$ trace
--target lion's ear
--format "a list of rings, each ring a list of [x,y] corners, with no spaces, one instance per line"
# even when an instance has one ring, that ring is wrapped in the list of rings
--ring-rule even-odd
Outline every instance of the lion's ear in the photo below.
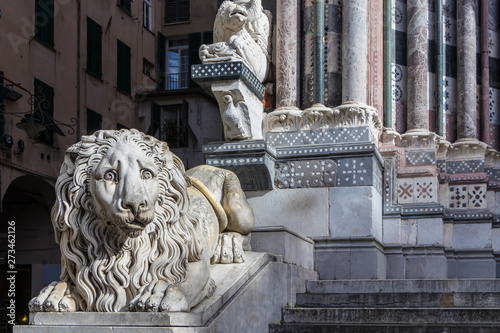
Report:
[[[62,170],[61,168],[61,173],[65,172],[69,174],[73,174],[75,167],[75,163],[79,153],[80,147],[80,143],[77,143],[68,148],[66,152],[64,161],[63,166]]]
[[[166,167],[170,170],[174,165],[173,155],[170,151],[168,146],[165,142],[163,145],[163,156],[165,160]]]

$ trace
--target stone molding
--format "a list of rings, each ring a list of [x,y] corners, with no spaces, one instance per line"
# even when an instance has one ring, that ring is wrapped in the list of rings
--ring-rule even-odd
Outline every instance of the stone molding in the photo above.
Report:
[[[431,149],[434,150],[438,139],[437,133],[426,131],[428,130],[413,129],[415,130],[409,130],[405,133],[401,135],[401,139],[400,144],[401,147],[410,148]]]
[[[486,143],[479,141],[475,139],[460,139],[451,145],[451,146],[446,157],[448,161],[449,160],[484,160],[486,154],[489,147]]]
[[[363,103],[351,102],[347,102],[332,109],[319,104],[314,104],[311,108],[304,110],[296,110],[292,109],[284,110],[275,110],[267,115],[266,133],[290,132],[308,130],[357,127],[366,126],[370,128],[370,138],[371,142],[378,142],[379,133],[383,128],[376,109]]]

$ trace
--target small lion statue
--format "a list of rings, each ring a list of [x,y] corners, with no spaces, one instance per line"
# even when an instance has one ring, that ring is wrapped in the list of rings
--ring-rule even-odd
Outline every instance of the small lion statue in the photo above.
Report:
[[[54,282],[41,291],[29,304],[31,311],[89,311],[108,312],[131,311],[187,311],[213,293],[216,287],[209,270],[211,263],[238,263],[244,260],[244,251],[248,246],[248,236],[254,225],[253,214],[235,174],[229,171],[208,166],[200,166],[185,172],[182,162],[171,153],[166,143],[135,130],[101,130],[90,136],[83,136],[82,141],[68,148],[56,185],[57,199],[52,211],[52,219],[57,241],[60,245],[62,256],[61,282]]]
[[[269,69],[271,58],[271,41],[270,37],[271,15],[269,11],[262,9],[261,0],[236,0],[234,1],[224,1],[220,7],[214,23],[214,44],[201,46],[199,52],[200,58],[203,63],[210,63],[236,61],[243,61],[262,83],[269,78]]]

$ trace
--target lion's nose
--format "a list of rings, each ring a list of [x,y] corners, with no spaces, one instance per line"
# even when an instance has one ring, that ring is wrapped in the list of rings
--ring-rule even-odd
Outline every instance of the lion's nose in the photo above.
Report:
[[[122,199],[122,205],[123,209],[128,210],[129,210],[135,215],[148,207],[148,202],[145,200],[128,200],[124,199],[123,201]]]

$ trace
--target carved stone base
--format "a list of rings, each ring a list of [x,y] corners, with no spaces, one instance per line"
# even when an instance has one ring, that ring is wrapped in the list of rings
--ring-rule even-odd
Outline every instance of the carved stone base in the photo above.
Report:
[[[243,62],[226,62],[220,63],[197,65],[193,65],[191,71],[191,77],[203,88],[217,99],[224,128],[225,139],[229,141],[234,140],[259,140],[263,139],[263,130],[262,126],[264,114],[263,110],[264,87],[261,83]]]
[[[243,190],[247,191],[272,189],[274,182],[274,175],[275,163],[274,159],[275,153],[274,148],[270,146],[263,140],[246,140],[237,142],[218,142],[205,145],[203,148],[207,164],[218,167],[230,170],[237,174]]]

